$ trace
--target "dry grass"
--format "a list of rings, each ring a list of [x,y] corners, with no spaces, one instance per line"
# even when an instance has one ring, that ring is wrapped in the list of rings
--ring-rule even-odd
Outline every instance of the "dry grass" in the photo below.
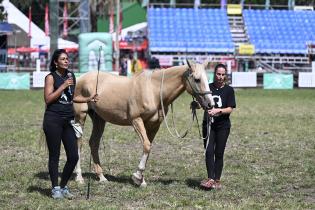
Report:
[[[0,132],[0,209],[102,209],[106,208],[133,209],[143,208],[172,209],[176,208],[195,209],[201,208],[214,209],[315,209],[315,139],[314,135],[315,121],[315,90],[303,90],[277,91],[256,89],[254,90],[236,90],[237,108],[232,115],[233,128],[229,139],[225,157],[225,166],[222,179],[225,188],[221,191],[204,191],[199,188],[199,183],[206,175],[202,144],[195,124],[187,140],[180,140],[170,137],[163,123],[156,137],[145,174],[148,187],[144,189],[133,186],[130,175],[137,167],[142,150],[140,142],[131,128],[111,125],[106,126],[100,152],[105,173],[110,182],[105,184],[98,183],[95,175],[89,172],[89,152],[86,140],[82,164],[85,178],[91,177],[91,200],[85,200],[87,185],[79,185],[72,180],[69,184],[77,196],[74,201],[55,201],[50,198],[50,183],[47,171],[47,153],[38,147],[38,142],[44,108],[42,91],[0,91],[0,111],[1,115]],[[176,122],[180,129],[184,128],[189,117],[188,105],[191,97],[184,95],[175,102]],[[85,139],[90,133],[90,120],[86,126]],[[65,163],[64,152],[61,159],[61,167]],[[199,121],[203,112],[199,111]]]

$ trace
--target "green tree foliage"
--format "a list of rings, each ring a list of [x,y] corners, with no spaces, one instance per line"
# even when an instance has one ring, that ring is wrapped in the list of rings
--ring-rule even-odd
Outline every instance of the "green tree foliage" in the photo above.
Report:
[[[5,11],[3,6],[1,6],[0,9],[0,22],[5,21],[6,21],[7,17],[7,15],[6,11]]]

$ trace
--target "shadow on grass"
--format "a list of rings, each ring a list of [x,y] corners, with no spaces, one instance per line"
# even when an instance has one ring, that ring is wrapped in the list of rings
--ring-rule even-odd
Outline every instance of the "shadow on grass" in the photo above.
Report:
[[[185,181],[187,186],[191,188],[197,189],[201,189],[205,190],[201,187],[200,186],[200,180],[195,178],[194,179],[190,178],[189,179],[185,179],[187,180]]]
[[[132,181],[131,176],[132,175],[128,176],[124,175],[120,176],[115,176],[108,174],[106,174],[104,175],[107,180],[111,182],[115,182],[119,183],[128,184],[135,186],[138,186]],[[160,183],[164,185],[169,185],[175,182],[180,180],[172,179],[167,179],[159,178],[151,181],[149,182],[156,183]],[[82,174],[82,175],[86,183],[90,178],[93,181],[99,181],[99,179],[95,173],[87,172],[85,173]],[[49,175],[49,173],[47,172],[42,171],[35,174],[34,177],[44,180],[50,180]],[[70,180],[74,181],[75,179],[76,174],[74,172],[71,176]],[[199,186],[199,182],[197,181],[196,180],[197,184],[196,186]],[[59,180],[61,176],[61,173],[59,173]]]
[[[45,172],[41,171],[43,172],[39,172],[34,175],[34,177],[45,180],[49,180],[49,174],[46,170]]]
[[[43,172],[39,172],[34,175],[34,177],[44,180],[50,180],[49,175],[49,174],[46,170],[45,172],[41,171]],[[94,179],[96,180],[97,179],[95,175],[96,174],[91,173],[86,173],[85,176],[89,177],[87,176],[91,176]],[[74,180],[75,179],[75,175],[74,172],[71,176],[70,180]],[[58,174],[59,178],[61,177],[62,173],[60,173]]]
[[[133,180],[132,182],[131,176],[124,176],[126,175],[120,176],[112,176],[114,175],[105,174],[106,179],[111,182],[116,182],[121,183],[134,185]]]
[[[155,183],[160,183],[164,185],[169,185],[173,183],[174,182],[176,182],[180,180],[172,179],[165,179],[159,178],[157,179],[156,179],[150,182]]]
[[[46,188],[42,188],[38,186],[29,186],[27,189],[28,192],[38,192],[43,195],[46,196],[50,197],[51,193],[51,189]]]
[[[132,180],[131,176],[125,176],[127,175],[119,176],[114,176],[107,174],[104,176],[109,180],[107,181],[121,183],[125,184],[129,184],[135,186],[137,186]],[[160,183],[164,185],[169,185],[178,180],[172,179],[164,179],[158,178],[160,179],[156,179],[149,182],[154,183]]]

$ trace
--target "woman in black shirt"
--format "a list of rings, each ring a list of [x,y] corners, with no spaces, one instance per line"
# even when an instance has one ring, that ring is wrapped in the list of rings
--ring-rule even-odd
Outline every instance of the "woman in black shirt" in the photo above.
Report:
[[[214,82],[209,84],[215,104],[214,108],[210,110],[205,111],[203,121],[203,130],[204,146],[206,150],[205,158],[208,178],[201,182],[201,187],[208,189],[221,189],[221,184],[220,180],[222,172],[223,166],[223,160],[224,152],[226,144],[230,131],[231,124],[229,119],[230,114],[236,106],[234,91],[232,87],[226,84],[227,78],[227,67],[223,64],[219,64],[215,67],[214,74]]]
[[[81,96],[76,96],[77,100],[73,98],[76,82],[74,73],[68,70],[69,62],[68,55],[64,49],[58,49],[53,54],[50,65],[50,73],[45,77],[44,97],[46,105],[46,108],[44,116],[43,127],[49,152],[48,168],[52,185],[52,197],[56,199],[65,198],[71,199],[73,196],[66,185],[75,167],[79,157],[78,156],[77,139],[73,128],[69,122],[74,119],[74,115],[73,102],[81,103],[92,101],[96,102],[98,99],[97,95],[85,98]],[[62,173],[60,185],[58,183],[58,169],[60,153],[61,141],[62,141],[66,152],[67,160]]]

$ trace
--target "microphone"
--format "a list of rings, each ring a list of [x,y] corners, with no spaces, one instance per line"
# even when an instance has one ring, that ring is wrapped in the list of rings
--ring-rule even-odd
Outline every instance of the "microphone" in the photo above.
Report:
[[[71,85],[68,87],[68,91],[71,96],[72,96]],[[69,72],[67,75],[69,79],[73,79],[72,76],[73,75]]]

